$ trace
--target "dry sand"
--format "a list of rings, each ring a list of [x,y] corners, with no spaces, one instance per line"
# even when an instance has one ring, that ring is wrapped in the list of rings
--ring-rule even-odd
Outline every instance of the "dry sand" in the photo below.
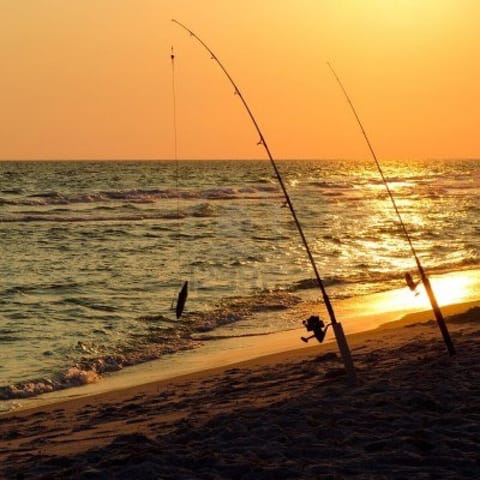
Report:
[[[480,308],[475,307],[462,314],[451,316],[447,322],[459,355],[449,357],[435,322],[430,320],[431,313],[410,315],[404,320],[376,330],[354,335],[349,338],[359,379],[357,387],[348,386],[334,345],[321,345],[264,357],[239,364],[133,388],[17,412],[0,417],[0,478],[91,479],[342,479],[439,479],[480,478]],[[447,309],[450,315],[468,306]]]

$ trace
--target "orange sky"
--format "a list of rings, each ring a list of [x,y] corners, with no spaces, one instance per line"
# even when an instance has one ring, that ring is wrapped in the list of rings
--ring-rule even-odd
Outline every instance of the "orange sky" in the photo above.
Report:
[[[257,136],[240,103],[218,67],[192,38],[169,20],[174,16],[195,31],[217,54],[237,82],[257,118],[275,158],[368,158],[368,151],[342,93],[325,64],[331,61],[349,91],[379,158],[451,158],[480,157],[480,34],[480,4],[479,0],[217,0],[0,0],[0,62],[0,159],[167,159],[173,157],[171,68],[169,56],[172,43],[176,51],[176,79],[179,158],[266,158],[261,147],[256,146]]]

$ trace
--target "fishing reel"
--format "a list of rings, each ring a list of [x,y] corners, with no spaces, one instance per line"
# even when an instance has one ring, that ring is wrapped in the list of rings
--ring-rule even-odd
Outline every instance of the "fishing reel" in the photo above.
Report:
[[[330,324],[325,325],[325,323],[317,316],[311,316],[307,319],[302,322],[305,327],[306,327],[307,331],[311,331],[314,333],[308,337],[301,337],[301,340],[307,344],[310,339],[315,337],[321,344],[325,337],[328,328]]]

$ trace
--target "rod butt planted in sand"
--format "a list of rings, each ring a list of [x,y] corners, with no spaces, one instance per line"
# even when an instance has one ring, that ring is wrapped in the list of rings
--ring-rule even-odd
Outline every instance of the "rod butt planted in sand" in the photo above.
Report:
[[[440,330],[450,356],[456,356],[456,350],[454,345],[451,339],[450,334],[445,321],[444,317],[438,304],[432,288],[429,279],[423,271],[423,269],[421,270],[422,276],[422,281],[426,292],[431,304],[438,326]]]
[[[347,375],[347,379],[350,386],[355,386],[357,383],[357,378],[350,349],[341,323],[337,322],[331,324],[334,332],[338,348],[341,354]]]

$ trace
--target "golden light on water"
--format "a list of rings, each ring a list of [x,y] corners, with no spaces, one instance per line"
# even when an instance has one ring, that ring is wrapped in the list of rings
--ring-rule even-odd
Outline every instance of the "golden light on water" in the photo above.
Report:
[[[374,328],[385,322],[396,320],[409,313],[427,311],[431,311],[432,307],[422,285],[418,285],[418,295],[410,291],[408,287],[398,289],[365,296],[361,303],[348,299],[341,304],[342,314],[350,331],[354,331],[369,328]],[[480,289],[480,278],[476,270],[468,271],[454,272],[429,278],[440,308],[441,307],[469,302],[477,300]]]
[[[433,290],[439,306],[444,306],[464,302],[474,294],[474,288],[473,279],[467,274],[463,276],[461,271],[457,274],[453,274],[445,276],[434,277],[430,279]],[[413,293],[406,287],[398,292],[398,305],[408,306],[420,310],[432,308],[430,302],[422,284],[420,283],[417,288],[417,294]]]
[[[475,291],[474,285],[470,276],[461,276],[461,272],[453,278],[451,277],[445,277],[433,278],[431,282],[437,301],[440,306],[453,304],[462,302],[469,298]],[[421,294],[429,304],[424,291]]]

